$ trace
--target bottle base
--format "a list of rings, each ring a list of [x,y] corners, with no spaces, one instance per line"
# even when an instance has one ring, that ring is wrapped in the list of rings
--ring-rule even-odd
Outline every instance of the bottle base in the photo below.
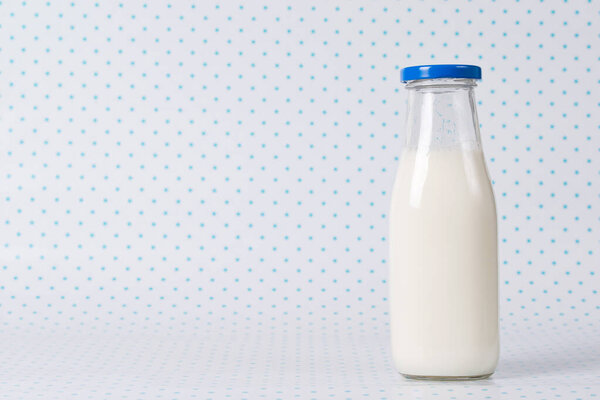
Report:
[[[489,378],[494,372],[486,374],[473,376],[435,376],[417,375],[407,374],[401,373],[401,375],[408,379],[415,380],[438,381],[463,381],[480,380]]]

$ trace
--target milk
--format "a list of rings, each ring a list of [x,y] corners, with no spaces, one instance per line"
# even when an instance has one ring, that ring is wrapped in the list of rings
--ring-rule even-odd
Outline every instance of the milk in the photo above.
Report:
[[[406,148],[402,153],[393,191],[390,218],[390,290],[391,340],[394,363],[398,371],[408,376],[435,377],[476,377],[488,375],[494,371],[499,356],[498,313],[497,232],[495,203],[482,152],[478,146],[441,148]]]

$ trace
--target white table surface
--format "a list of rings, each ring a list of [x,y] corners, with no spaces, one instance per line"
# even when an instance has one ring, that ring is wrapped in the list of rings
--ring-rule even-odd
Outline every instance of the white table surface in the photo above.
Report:
[[[407,380],[395,372],[391,363],[386,326],[331,323],[303,323],[299,325],[274,321],[269,324],[210,324],[203,328],[165,329],[61,330],[5,330],[0,343],[0,399],[146,399],[257,399],[321,399],[332,398],[355,399],[592,399],[600,396],[600,335],[597,327],[576,324],[502,325],[502,356],[497,372],[490,379],[471,382],[424,382]]]

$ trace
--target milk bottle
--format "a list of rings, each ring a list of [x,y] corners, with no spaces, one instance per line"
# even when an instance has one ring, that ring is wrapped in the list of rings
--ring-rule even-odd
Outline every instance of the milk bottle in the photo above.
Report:
[[[482,151],[473,90],[481,76],[480,67],[463,65],[434,65],[405,68],[402,73],[408,92],[407,132],[393,189],[390,217],[390,275],[389,279],[392,353],[395,366],[400,373],[409,378],[434,379],[475,379],[488,377],[495,370],[499,353],[498,308],[497,229],[495,202]]]

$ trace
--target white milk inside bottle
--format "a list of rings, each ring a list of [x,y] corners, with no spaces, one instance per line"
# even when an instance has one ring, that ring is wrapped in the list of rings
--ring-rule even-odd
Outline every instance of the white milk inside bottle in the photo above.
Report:
[[[498,308],[497,232],[495,202],[481,147],[473,90],[481,76],[480,67],[456,65],[408,67],[402,72],[409,93],[406,137],[394,185],[390,216],[390,302],[392,354],[397,371],[410,378],[433,379],[477,379],[489,376],[495,370],[499,353]]]

